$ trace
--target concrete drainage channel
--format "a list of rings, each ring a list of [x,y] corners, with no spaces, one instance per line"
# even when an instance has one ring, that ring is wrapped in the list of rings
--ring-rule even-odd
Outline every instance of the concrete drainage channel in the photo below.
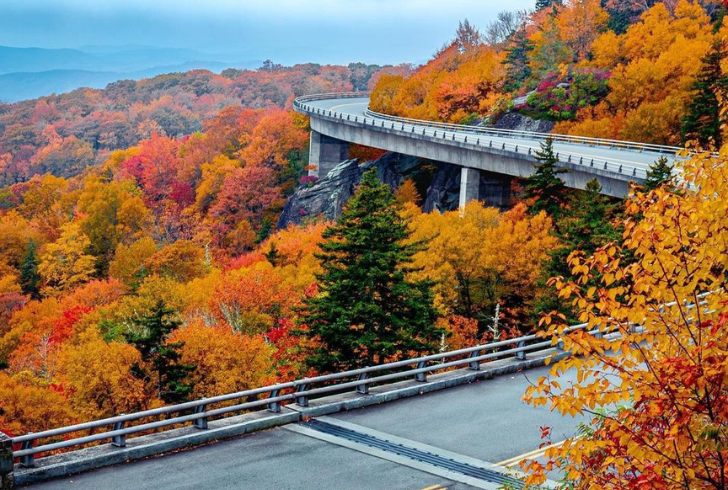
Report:
[[[90,447],[37,459],[35,467],[27,468],[15,464],[14,485],[26,485],[144,458],[162,455],[169,452],[193,448],[199,445],[240,436],[244,434],[286,425],[293,430],[297,427],[333,437],[320,431],[325,425],[319,425],[314,429],[315,421],[307,426],[298,423],[313,418],[406,398],[542,366],[549,357],[553,362],[569,354],[555,349],[548,349],[538,352],[539,356],[526,360],[509,358],[481,364],[480,370],[461,369],[436,374],[428,377],[427,382],[405,381],[373,387],[367,395],[351,392],[310,400],[308,407],[292,404],[282,407],[279,413],[260,411],[210,421],[207,430],[186,427],[130,438],[125,447],[116,447],[111,444]],[[496,489],[504,485],[489,483],[484,487],[471,482],[487,482],[483,478],[493,479],[503,475],[495,471],[480,472],[465,465],[455,466],[445,461],[435,458],[424,464],[431,468],[439,467],[457,481],[458,474],[477,488]],[[382,446],[381,451],[403,458],[402,463],[430,457],[415,450],[407,456],[393,452]],[[0,475],[3,483],[2,490],[9,488],[7,479],[12,477],[12,473]],[[520,489],[516,483],[504,480],[504,484]],[[390,436],[384,435],[383,439],[392,440]],[[467,475],[478,473],[479,477]],[[449,464],[451,469],[444,469]]]
[[[360,432],[355,430],[319,420],[312,420],[301,423],[301,425],[319,432],[377,449],[410,459],[417,462],[443,469],[449,472],[456,473],[485,482],[495,484],[502,487],[522,490],[524,484],[518,479],[496,471],[442,456],[428,451],[424,451],[411,446]],[[468,479],[463,483],[474,483]]]

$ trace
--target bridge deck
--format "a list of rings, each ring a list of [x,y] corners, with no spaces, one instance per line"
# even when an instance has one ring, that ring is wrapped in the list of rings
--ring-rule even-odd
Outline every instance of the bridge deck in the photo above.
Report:
[[[643,152],[625,149],[598,147],[587,145],[583,145],[555,142],[554,147],[555,152],[559,153],[570,154],[587,159],[592,159],[617,163],[621,163],[627,166],[634,166],[641,169],[647,169],[660,155],[653,152]],[[353,116],[364,117],[369,104],[369,97],[356,98],[328,99],[308,101],[308,105],[324,110],[329,110]],[[535,151],[540,149],[541,139],[514,138],[494,136],[487,138],[498,144],[517,144],[525,148],[530,148]],[[387,119],[376,119],[381,122]],[[463,135],[468,134],[462,131]]]
[[[27,487],[33,490],[59,490],[71,485],[78,490],[136,490],[183,489],[208,490],[250,488],[269,490],[312,488],[338,488],[350,490],[410,490],[444,488],[455,490],[498,487],[485,482],[470,484],[452,479],[428,465],[369,450],[365,447],[341,440],[323,438],[305,431],[302,424],[288,428],[284,427],[250,435],[184,452],[108,468]],[[503,377],[328,417],[331,422],[341,421],[365,434],[388,437],[420,450],[427,450],[463,463],[496,463],[536,450],[541,442],[539,426],[553,426],[554,443],[576,434],[577,419],[563,418],[547,409],[530,407],[520,399],[530,381],[546,373],[546,367]]]

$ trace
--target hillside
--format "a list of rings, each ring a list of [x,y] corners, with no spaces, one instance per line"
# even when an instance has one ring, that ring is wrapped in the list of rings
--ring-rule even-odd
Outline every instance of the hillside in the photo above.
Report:
[[[462,123],[482,118],[496,119],[508,111],[556,122],[554,131],[560,133],[674,145],[681,145],[697,135],[702,145],[708,143],[704,134],[699,135],[685,123],[687,116],[702,117],[694,111],[708,110],[690,105],[699,88],[694,85],[701,71],[711,71],[713,79],[705,83],[722,87],[707,55],[713,56],[712,64],[726,65],[726,48],[722,41],[728,33],[724,4],[713,1],[632,2],[624,0],[583,0],[566,2],[543,0],[533,12],[515,14],[506,12],[481,32],[466,22],[460,25],[456,38],[411,76],[383,76],[372,93],[372,108],[381,112],[418,118]],[[718,104],[713,94],[713,112]]]
[[[224,108],[233,106],[253,108],[285,107],[296,94],[366,89],[372,77],[394,68],[356,63],[347,66],[324,66],[312,64],[283,67],[269,63],[261,70],[226,69],[220,75],[204,70],[167,74],[137,81],[125,80],[111,83],[104,89],[80,89],[67,93],[0,106],[0,186],[26,181],[34,175],[47,173],[68,177],[75,175],[88,166],[105,161],[111,151],[129,147],[154,134],[175,137],[188,136],[200,130]],[[26,80],[19,75],[0,75],[0,89],[8,80],[32,86],[32,80]],[[106,75],[81,72],[91,79],[101,83]],[[68,75],[73,79],[78,71]]]
[[[244,60],[237,56],[207,53],[186,49],[174,49],[143,46],[86,46],[76,49],[19,48],[0,46],[0,102],[13,102],[72,91],[81,87],[102,88],[113,82],[126,79],[137,80],[165,73],[181,72],[196,69],[206,69],[219,72],[227,68],[243,68],[248,69],[258,67],[263,62],[258,60]]]

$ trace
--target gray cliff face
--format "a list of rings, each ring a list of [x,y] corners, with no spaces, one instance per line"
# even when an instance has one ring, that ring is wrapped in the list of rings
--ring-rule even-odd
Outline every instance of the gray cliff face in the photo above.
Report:
[[[460,169],[453,165],[428,161],[414,157],[391,152],[376,160],[359,165],[358,160],[348,160],[341,163],[333,169],[323,178],[313,184],[299,187],[288,200],[278,222],[278,229],[282,229],[292,224],[300,224],[308,220],[320,217],[330,220],[336,219],[341,213],[343,207],[353,194],[364,172],[370,168],[376,168],[380,180],[395,189],[406,179],[412,179],[423,197],[423,210],[429,212],[435,210],[445,211],[457,208],[459,196]]]
[[[554,126],[554,122],[545,120],[537,120],[521,114],[515,113],[508,113],[499,118],[494,126],[499,129],[504,129],[548,133],[552,131]]]

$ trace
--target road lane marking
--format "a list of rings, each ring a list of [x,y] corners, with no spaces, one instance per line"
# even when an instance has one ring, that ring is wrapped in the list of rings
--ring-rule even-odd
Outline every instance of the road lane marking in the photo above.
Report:
[[[333,111],[340,108],[345,107],[363,105],[367,105],[369,104],[365,102],[361,102],[359,103],[354,103],[342,104],[334,106],[327,110],[329,110]]]
[[[523,460],[536,459],[539,457],[543,456],[548,449],[561,447],[566,441],[566,440],[538,449],[501,461],[502,462],[495,463],[496,466],[509,467],[515,466]]]
[[[447,487],[445,487],[441,485],[435,485],[420,489],[423,490],[447,490]]]

